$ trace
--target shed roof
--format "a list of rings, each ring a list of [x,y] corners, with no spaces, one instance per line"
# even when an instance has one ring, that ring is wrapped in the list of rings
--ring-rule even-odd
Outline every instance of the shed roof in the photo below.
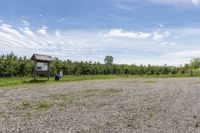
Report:
[[[33,54],[31,58],[31,60],[45,61],[52,61],[52,57],[48,55],[37,54]]]

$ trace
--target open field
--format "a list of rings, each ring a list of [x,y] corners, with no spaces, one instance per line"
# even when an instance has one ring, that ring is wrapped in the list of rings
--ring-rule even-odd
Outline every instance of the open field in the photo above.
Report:
[[[195,133],[200,132],[200,79],[196,78],[116,78],[118,79],[102,80],[90,80],[86,81],[64,82],[56,84],[37,84],[26,86],[19,86],[11,87],[8,89],[0,89],[0,132],[4,133],[9,132],[26,132],[30,133],[41,132],[91,132],[137,132],[141,133],[146,132],[151,133],[164,132],[169,133],[173,132],[180,133],[186,133],[191,132]]]

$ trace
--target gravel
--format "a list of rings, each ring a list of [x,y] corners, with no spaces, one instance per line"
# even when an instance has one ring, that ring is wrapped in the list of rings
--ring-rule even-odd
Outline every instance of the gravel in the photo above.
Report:
[[[200,132],[200,79],[196,78],[168,78],[156,79],[128,78],[121,78],[123,79],[102,80],[84,81],[53,84],[45,85],[37,84],[26,86],[7,88],[0,90],[0,133],[12,133],[50,133],[81,132],[103,132],[150,133],[170,133],[196,133]]]

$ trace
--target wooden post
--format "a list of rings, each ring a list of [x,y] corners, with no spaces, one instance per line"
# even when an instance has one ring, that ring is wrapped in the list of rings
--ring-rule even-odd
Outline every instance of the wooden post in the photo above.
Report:
[[[36,79],[36,67],[37,63],[38,62],[34,61],[34,82]]]
[[[50,62],[48,62],[48,79],[49,81],[50,73]]]
[[[193,70],[191,70],[191,78],[193,75]]]

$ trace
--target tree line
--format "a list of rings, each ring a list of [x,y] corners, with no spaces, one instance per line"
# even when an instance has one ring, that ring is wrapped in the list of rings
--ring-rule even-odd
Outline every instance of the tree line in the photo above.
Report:
[[[62,70],[64,75],[95,75],[97,74],[102,75],[106,74],[123,75],[125,74],[130,75],[155,75],[182,74],[191,69],[195,69],[200,67],[200,58],[196,58],[190,61],[190,63],[178,67],[172,66],[163,65],[163,66],[150,65],[144,66],[146,65],[139,65],[139,66],[134,64],[130,65],[124,64],[114,64],[113,61],[113,57],[111,56],[106,56],[104,60],[105,63],[93,62],[81,61],[61,60],[57,58],[54,58],[50,65],[51,67],[51,73],[52,77],[56,73]],[[22,57],[17,56],[12,52],[9,54],[4,55],[0,55],[0,77],[8,77],[21,76],[19,77],[27,76],[31,76],[33,72],[34,67],[34,63],[29,59],[28,60],[26,56]]]

